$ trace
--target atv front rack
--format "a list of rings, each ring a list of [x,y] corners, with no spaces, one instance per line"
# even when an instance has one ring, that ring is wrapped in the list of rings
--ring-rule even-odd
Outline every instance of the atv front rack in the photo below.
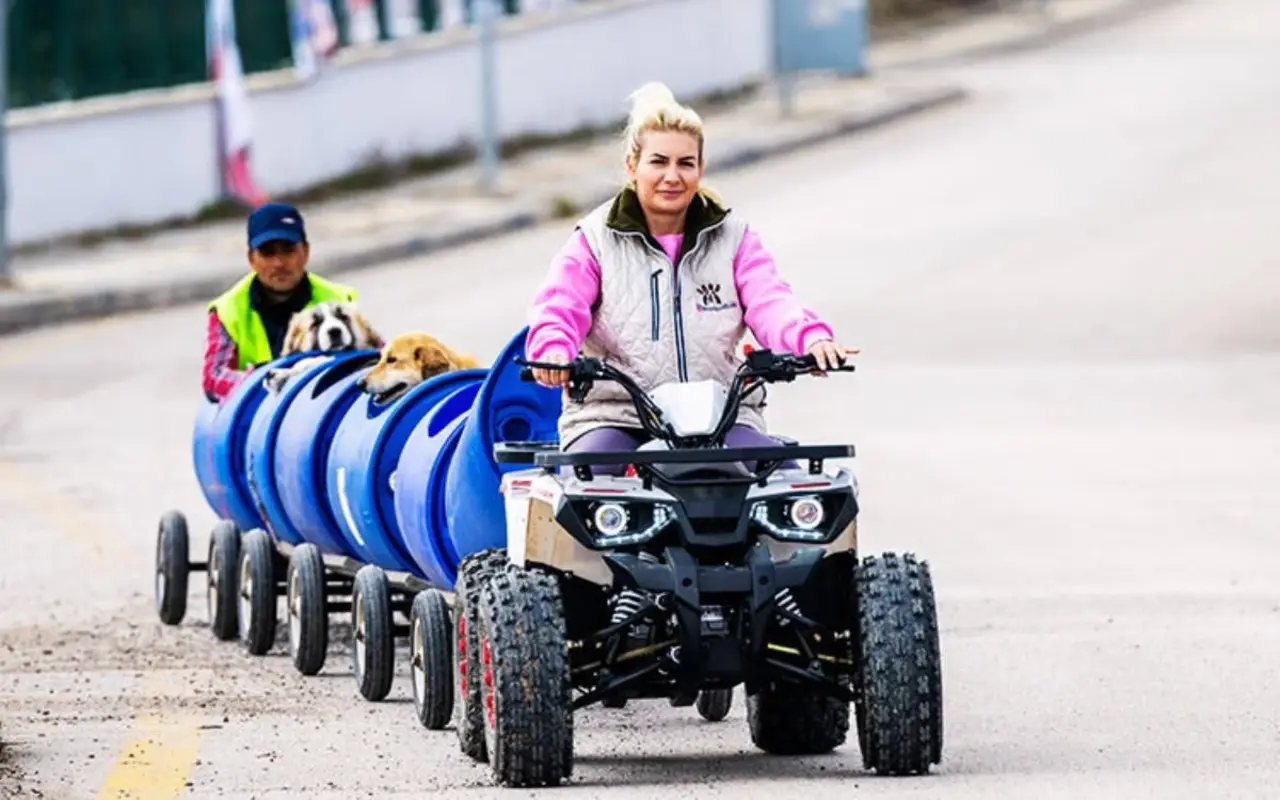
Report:
[[[854,445],[830,445],[723,448],[660,450],[638,450],[566,453],[560,451],[556,442],[506,442],[495,445],[494,457],[498,463],[535,465],[549,471],[562,467],[571,467],[580,480],[589,481],[594,477],[591,467],[633,465],[647,482],[655,477],[662,483],[677,485],[686,482],[658,476],[648,467],[664,464],[759,462],[760,469],[738,481],[717,479],[718,483],[753,483],[762,481],[782,463],[791,460],[809,460],[809,474],[821,474],[825,459],[855,457]]]

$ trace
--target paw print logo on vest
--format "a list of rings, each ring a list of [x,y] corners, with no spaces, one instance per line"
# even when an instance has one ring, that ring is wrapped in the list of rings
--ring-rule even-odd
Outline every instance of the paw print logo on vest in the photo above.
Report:
[[[717,283],[704,283],[695,288],[700,299],[695,303],[698,311],[705,312],[729,310],[737,307],[737,303],[732,301],[725,303],[721,297],[721,285]]]

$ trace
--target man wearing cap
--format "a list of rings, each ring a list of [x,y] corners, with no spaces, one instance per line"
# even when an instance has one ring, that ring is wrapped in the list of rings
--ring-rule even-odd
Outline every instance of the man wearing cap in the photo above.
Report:
[[[247,221],[248,259],[251,272],[210,303],[203,371],[203,388],[210,401],[217,402],[226,397],[252,369],[273,360],[279,356],[289,321],[294,313],[323,302],[352,302],[358,297],[356,290],[307,272],[309,249],[303,218],[296,208],[285,203],[267,202],[253,211]]]

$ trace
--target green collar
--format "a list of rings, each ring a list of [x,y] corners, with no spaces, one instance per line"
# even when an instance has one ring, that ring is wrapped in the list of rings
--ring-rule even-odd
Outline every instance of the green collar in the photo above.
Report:
[[[615,198],[606,217],[606,226],[613,230],[624,233],[640,233],[656,243],[648,229],[635,189],[626,186]],[[684,235],[684,242],[689,243],[697,240],[698,235],[709,228],[717,226],[727,217],[729,210],[704,193],[698,192],[690,205],[686,217]]]

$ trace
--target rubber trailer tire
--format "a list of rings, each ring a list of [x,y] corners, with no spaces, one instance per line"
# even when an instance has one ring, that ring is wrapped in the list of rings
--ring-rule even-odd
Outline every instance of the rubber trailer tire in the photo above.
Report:
[[[254,529],[244,534],[242,539],[238,589],[239,601],[238,621],[241,640],[250,654],[259,656],[268,653],[275,642],[278,608],[275,569],[275,552],[272,541],[266,532],[260,529]]]
[[[326,571],[322,555],[317,546],[311,543],[303,543],[293,550],[290,556],[287,579],[286,602],[290,654],[295,668],[301,675],[312,676],[320,672],[326,660],[328,644],[328,625],[326,583]]]
[[[385,571],[373,565],[364,565],[356,574],[352,590],[352,648],[353,670],[360,696],[371,702],[382,701],[389,693],[394,679],[394,635],[389,582]]]
[[[723,720],[728,714],[732,707],[734,691],[731,687],[727,689],[718,689],[704,690],[699,693],[696,703],[696,707],[699,714],[704,720],[715,722]]]
[[[156,541],[154,587],[156,608],[161,621],[168,625],[179,625],[185,617],[189,582],[189,541],[187,521],[180,511],[167,511],[161,518],[158,525]]]
[[[234,522],[222,519],[214,527],[209,538],[206,580],[206,610],[213,635],[219,640],[228,641],[236,639],[239,634],[238,610],[238,579],[240,562],[241,542],[240,531]]]
[[[410,628],[411,669],[414,704],[420,723],[429,730],[442,730],[453,716],[454,692],[452,621],[448,605],[443,594],[434,588],[417,593],[412,606]]]

